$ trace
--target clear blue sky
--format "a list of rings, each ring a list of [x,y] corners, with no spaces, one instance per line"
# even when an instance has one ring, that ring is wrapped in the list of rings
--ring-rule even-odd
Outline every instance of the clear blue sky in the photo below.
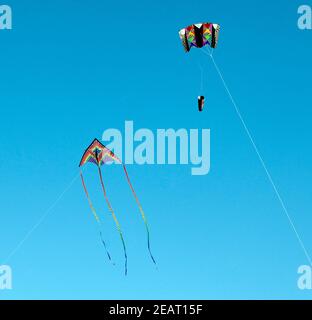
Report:
[[[102,200],[96,174],[90,166],[86,174],[93,198],[106,222],[106,236],[117,265],[113,267],[108,262],[98,236],[96,224],[89,210],[79,179],[72,186],[40,225],[8,261],[13,269],[13,291],[0,291],[0,298],[115,299],[155,298],[166,299],[312,298],[312,292],[297,289],[297,268],[307,261],[272,189],[219,78],[209,59],[198,50],[185,55],[178,36],[179,29],[191,23],[210,21],[221,24],[220,42],[215,57],[267,164],[308,251],[312,254],[311,182],[312,178],[311,117],[312,32],[297,30],[297,9],[302,1],[197,1],[124,1],[71,1],[7,0],[13,11],[13,30],[9,32],[0,31],[0,194],[0,265],[78,173],[77,165],[85,148],[94,137],[100,137],[106,128],[123,129],[125,120],[133,120],[136,128],[211,128],[211,171],[208,176],[192,177],[189,166],[129,166],[128,170],[150,222],[153,250],[158,263],[157,271],[151,262],[146,249],[144,226],[120,167],[104,167],[104,175],[111,200],[123,227],[129,254],[129,276],[124,277],[122,250],[117,233]],[[205,69],[206,112],[198,113],[196,103],[199,85],[199,63]]]

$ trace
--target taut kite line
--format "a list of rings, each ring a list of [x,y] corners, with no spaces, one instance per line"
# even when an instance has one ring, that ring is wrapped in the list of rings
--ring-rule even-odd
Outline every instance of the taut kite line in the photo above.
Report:
[[[106,164],[107,162],[114,161],[122,165],[128,183],[138,206],[146,228],[147,236],[147,244],[150,256],[154,264],[156,264],[155,260],[152,254],[150,246],[150,234],[148,225],[146,217],[140,202],[136,194],[132,184],[129,177],[126,167],[122,162],[112,151],[107,148],[100,142],[96,138],[93,141],[84,153],[80,162],[79,167],[81,167],[88,163],[94,163],[97,167],[101,185],[104,197],[109,210],[114,220],[122,242],[124,252],[125,262],[125,273],[127,276],[127,252],[125,242],[123,236],[122,230],[120,224],[114,211],[108,198],[103,179],[101,168],[101,166]],[[98,215],[95,210],[88,192],[86,186],[84,178],[81,169],[80,175],[85,194],[86,194],[90,208],[95,218],[100,226],[100,220]],[[110,260],[111,260],[110,254],[107,250],[105,242],[102,237],[102,233],[100,233],[104,247]]]

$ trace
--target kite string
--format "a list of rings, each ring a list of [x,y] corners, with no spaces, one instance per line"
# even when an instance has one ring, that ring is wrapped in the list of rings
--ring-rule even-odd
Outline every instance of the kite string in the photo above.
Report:
[[[151,251],[150,240],[150,234],[147,219],[144,212],[140,202],[136,194],[132,184],[129,177],[128,173],[124,164],[122,164],[127,180],[128,183],[136,201],[140,211],[142,217],[146,228],[147,236],[147,241],[149,253],[152,260],[155,265],[156,265],[156,262],[153,256]]]
[[[203,51],[205,54],[209,55],[217,72],[230,99],[235,109],[237,115],[242,124],[247,135],[257,155],[262,166],[273,189],[279,202],[298,241],[310,265],[312,266],[312,260],[304,244],[304,243],[299,234],[292,218],[289,213],[285,203],[281,196],[279,191],[265,163],[256,144],[252,135],[248,128],[238,107],[226,83],[221,71],[216,62],[212,54],[212,52],[209,54],[207,52]]]
[[[118,231],[122,242],[124,252],[125,262],[125,275],[127,275],[127,262],[128,260],[126,247],[122,232],[121,227],[113,209],[111,205],[107,196],[107,195],[103,180],[100,165],[98,165],[98,171],[102,188],[104,197],[105,199],[110,212],[111,212],[112,216],[114,220]]]
[[[112,261],[111,256],[107,248],[106,243],[103,237],[102,231],[101,229],[102,225],[98,215],[94,207],[88,192],[86,186],[83,176],[82,172],[81,170],[80,175],[84,191],[86,195],[91,211],[93,214],[96,220],[99,227],[99,231],[101,240],[106,252],[108,257],[110,261]]]
[[[203,95],[203,90],[204,84],[203,86],[204,76],[203,68],[201,64],[202,63],[199,63],[200,73],[201,71],[200,89],[199,96]]]
[[[11,252],[8,256],[3,263],[3,264],[7,264],[10,260],[23,245],[29,238],[32,234],[43,222],[52,212],[52,211],[70,189],[79,176],[79,174],[77,174],[71,181],[58,197],[43,214],[39,219],[27,233],[24,237]]]

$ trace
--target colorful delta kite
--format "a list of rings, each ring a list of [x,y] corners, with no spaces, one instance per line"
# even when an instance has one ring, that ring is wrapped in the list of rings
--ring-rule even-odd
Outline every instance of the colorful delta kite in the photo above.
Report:
[[[194,24],[180,30],[179,34],[183,45],[186,52],[189,52],[192,47],[202,48],[207,45],[213,48],[217,47],[218,40],[220,27],[218,24],[206,23],[202,23],[198,24]]]
[[[121,161],[115,154],[96,139],[94,140],[84,153],[80,162],[79,167],[81,167],[88,163],[92,163],[97,166],[101,185],[104,197],[109,210],[114,220],[122,242],[124,252],[125,262],[125,273],[127,276],[127,254],[126,247],[122,232],[121,227],[114,211],[108,198],[106,190],[104,185],[102,173],[101,166],[109,162],[113,161],[122,165],[126,178],[135,199],[140,211],[142,217],[145,224],[147,235],[147,243],[150,256],[155,265],[156,264],[155,260],[151,252],[150,243],[150,235],[147,220],[141,205],[138,198],[132,185],[127,171],[125,165]],[[85,181],[81,170],[81,178],[84,191],[87,197],[90,208],[101,229],[101,221],[93,205],[90,197],[86,187]],[[111,262],[111,257],[109,253],[105,242],[102,236],[102,232],[100,231],[101,239],[106,251],[108,257]]]

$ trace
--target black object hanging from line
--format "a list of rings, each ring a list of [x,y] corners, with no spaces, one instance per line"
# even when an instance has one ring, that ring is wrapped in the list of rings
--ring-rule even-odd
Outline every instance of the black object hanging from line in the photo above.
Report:
[[[202,112],[204,107],[205,99],[205,97],[203,96],[199,96],[198,99],[198,108],[200,112]]]

